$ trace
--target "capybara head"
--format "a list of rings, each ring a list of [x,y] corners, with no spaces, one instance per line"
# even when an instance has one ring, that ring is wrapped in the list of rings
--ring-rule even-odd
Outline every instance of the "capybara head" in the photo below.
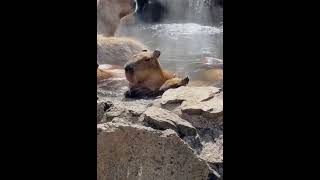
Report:
[[[127,80],[131,83],[136,84],[137,84],[153,79],[156,81],[164,79],[163,78],[163,73],[158,59],[160,56],[160,51],[156,50],[152,52],[145,50],[142,51],[142,52],[133,56],[131,60],[127,63],[126,63],[124,67]]]

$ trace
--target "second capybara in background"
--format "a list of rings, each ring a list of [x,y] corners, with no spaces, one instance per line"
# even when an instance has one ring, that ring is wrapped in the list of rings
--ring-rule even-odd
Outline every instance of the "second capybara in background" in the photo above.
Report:
[[[134,54],[140,53],[143,50],[147,50],[148,48],[140,42],[136,40],[131,38],[121,37],[106,37],[99,35],[97,37],[97,60],[98,64],[107,64],[118,65],[122,66],[130,60]]]
[[[97,0],[97,32],[98,34],[102,34],[106,36],[114,36],[115,31],[116,32],[117,28],[120,23],[120,19],[136,11],[137,5],[135,0]]]
[[[102,82],[111,78],[123,78],[125,77],[124,72],[125,71],[121,68],[123,67],[108,65],[109,64],[102,65],[98,65],[97,63],[97,82],[98,84]]]

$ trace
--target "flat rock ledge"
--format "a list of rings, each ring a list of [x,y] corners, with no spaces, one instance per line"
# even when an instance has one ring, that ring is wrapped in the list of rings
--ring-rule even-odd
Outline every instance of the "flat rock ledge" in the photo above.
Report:
[[[187,121],[182,119],[177,115],[167,110],[161,108],[155,107],[150,107],[144,112],[145,117],[144,115],[143,123],[144,121],[146,125],[153,127],[155,129],[163,130],[168,129],[172,129],[179,133],[183,136],[196,136],[197,134],[196,129]]]
[[[194,127],[199,128],[206,128],[210,127],[214,128],[218,127],[222,128],[223,122],[223,95],[219,88],[213,87],[194,87],[185,86],[175,89],[170,89],[165,92],[162,97],[160,101],[160,106],[177,114],[181,118],[186,120],[191,123]]]

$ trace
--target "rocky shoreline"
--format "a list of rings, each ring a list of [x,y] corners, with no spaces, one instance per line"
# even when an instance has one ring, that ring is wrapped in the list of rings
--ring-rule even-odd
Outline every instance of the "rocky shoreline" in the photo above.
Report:
[[[111,85],[99,86],[97,93],[97,124],[98,132],[97,136],[98,142],[97,150],[98,154],[98,180],[107,179],[182,179],[202,180],[213,179],[223,179],[223,91],[215,87],[193,87],[185,86],[174,89],[169,89],[160,97],[153,99],[124,99],[123,94],[126,90],[125,82],[119,81]]]

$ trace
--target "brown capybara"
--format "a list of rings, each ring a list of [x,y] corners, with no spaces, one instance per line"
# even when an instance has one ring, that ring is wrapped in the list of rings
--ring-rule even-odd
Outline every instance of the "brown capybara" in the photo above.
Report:
[[[159,62],[160,53],[159,49],[152,52],[146,50],[142,52],[133,56],[131,60],[124,66],[126,79],[129,81],[129,91],[126,92],[125,96],[133,98],[148,97],[161,95],[164,91],[170,88],[178,88],[176,87],[187,85],[189,81],[188,77],[183,79],[177,78],[175,74],[167,71],[163,70]]]
[[[223,60],[215,58],[207,57],[202,59],[200,60],[202,61],[198,62],[192,63],[185,67],[186,73],[187,71],[190,78],[189,86],[208,86],[212,85],[217,86],[221,86],[223,83]]]
[[[98,84],[104,81],[105,80],[112,78],[123,78],[125,77],[124,72],[122,68],[118,66],[104,65],[98,65],[97,63],[97,82]]]
[[[102,34],[106,36],[114,36],[115,33],[119,24],[120,24],[120,19],[132,13],[134,13],[137,8],[137,4],[135,0],[97,0],[97,32],[98,34]]]
[[[97,35],[97,62],[100,64],[106,64],[119,65],[123,67],[124,64],[127,63],[132,56],[142,51],[143,50],[147,50],[148,48],[140,42],[136,40],[131,38],[121,37],[105,37],[101,35]]]

